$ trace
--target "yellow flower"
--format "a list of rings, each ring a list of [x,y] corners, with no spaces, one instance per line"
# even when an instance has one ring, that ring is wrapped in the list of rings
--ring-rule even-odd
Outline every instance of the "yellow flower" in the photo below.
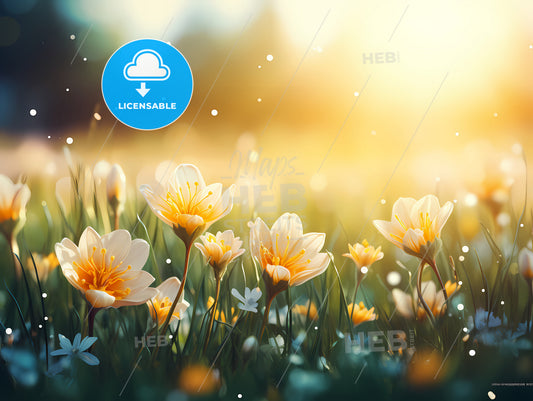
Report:
[[[417,387],[429,387],[438,385],[446,375],[447,370],[447,364],[438,350],[434,349],[424,349],[420,350],[417,350],[409,362],[406,373],[407,382],[412,386]]]
[[[173,228],[176,233],[188,247],[213,223],[227,214],[232,210],[233,202],[234,184],[222,194],[222,184],[218,183],[207,185],[197,167],[190,164],[181,164],[174,171],[169,179],[162,184],[163,190],[157,194],[147,185],[142,185],[140,189],[153,212],[164,222]]]
[[[26,205],[30,198],[31,192],[26,184],[18,183],[13,183],[10,178],[0,174],[0,231],[7,237],[11,237],[24,225],[26,217]]]
[[[147,242],[141,239],[132,240],[128,230],[117,230],[101,237],[92,227],[87,227],[81,236],[77,247],[70,239],[64,238],[62,242],[55,245],[55,251],[65,277],[71,285],[83,293],[88,302],[95,308],[105,308],[112,307],[117,308],[122,306],[142,304],[157,295],[158,290],[147,287],[154,281],[154,277],[142,269],[149,255],[149,246]]]
[[[530,281],[533,280],[533,252],[527,248],[523,248],[520,252],[518,257],[518,261],[519,267],[520,272],[525,279]]]
[[[111,167],[107,176],[106,182],[106,186],[107,196],[108,202],[114,212],[119,214],[123,211],[126,198],[126,177],[123,170],[120,165],[114,163]]]
[[[303,234],[302,222],[296,214],[285,213],[274,223],[271,230],[259,217],[253,223],[249,223],[250,231],[250,246],[252,255],[257,259],[263,270],[263,276],[268,287],[275,292],[272,297],[287,287],[300,285],[324,272],[329,264],[329,257],[327,253],[320,253],[325,241],[325,233],[311,233]]]
[[[34,260],[37,271],[39,279],[42,282],[46,281],[49,275],[55,268],[59,266],[59,262],[54,252],[46,256],[34,253],[33,255],[33,262],[32,260],[30,256],[27,260],[27,265],[31,275],[36,280],[35,270],[33,267]]]
[[[358,304],[354,304],[350,303],[347,307],[349,316],[350,316],[355,327],[356,326],[367,321],[372,321],[377,319],[377,315],[373,313],[375,308],[373,306],[369,311],[364,305],[362,301]]]
[[[381,251],[381,247],[375,248],[368,243],[366,239],[361,243],[357,243],[353,246],[348,244],[349,248],[349,252],[342,255],[353,260],[359,270],[363,267],[369,268],[375,262],[382,259],[384,255]]]
[[[222,322],[227,323],[226,316],[224,312],[224,311],[217,310],[215,314],[215,319]],[[235,314],[235,308],[231,306],[231,324],[235,324],[238,318],[238,314]],[[213,297],[209,296],[208,298],[207,305],[207,309],[209,309],[213,306],[214,302],[215,301]]]
[[[216,369],[212,369],[206,366],[198,364],[199,365],[194,365],[186,366],[181,372],[178,379],[178,386],[181,391],[187,394],[196,396],[209,394],[217,390],[221,386],[219,371]]]
[[[304,317],[304,318],[309,317],[309,319],[313,320],[314,321],[318,320],[318,313],[317,308],[314,302],[309,302],[309,301],[304,305],[300,305],[298,304],[294,306],[292,310],[296,313]]]
[[[170,277],[162,283],[156,288],[157,294],[148,301],[146,303],[153,321],[160,327],[163,325],[167,317],[171,306],[175,299],[181,284],[180,280],[176,277]],[[178,321],[182,319],[183,314],[190,305],[187,301],[185,301],[182,294],[181,298],[178,302],[170,320],[170,325],[174,331]]]
[[[396,201],[393,208],[391,221],[374,220],[374,225],[385,238],[409,254],[417,257],[431,264],[436,254],[440,248],[441,243],[440,238],[441,230],[451,214],[453,209],[453,203],[448,201],[441,208],[437,198],[433,195],[426,195],[418,201],[412,198],[401,198]]]
[[[201,252],[214,270],[217,280],[222,278],[229,263],[239,256],[243,254],[245,250],[241,248],[243,243],[239,237],[235,237],[232,230],[227,230],[223,232],[219,232],[215,235],[208,233],[200,237],[203,244],[196,243],[195,245]]]
[[[415,291],[414,297],[398,289],[393,289],[392,294],[396,307],[396,308],[401,315],[409,319],[414,319],[423,320],[428,317],[424,308],[419,306],[417,291]],[[446,310],[446,303],[443,290],[437,292],[435,283],[432,281],[427,281],[422,283],[422,295],[433,315],[437,317],[443,315]],[[452,283],[451,281],[447,281],[444,286],[449,297],[458,289],[457,283]]]

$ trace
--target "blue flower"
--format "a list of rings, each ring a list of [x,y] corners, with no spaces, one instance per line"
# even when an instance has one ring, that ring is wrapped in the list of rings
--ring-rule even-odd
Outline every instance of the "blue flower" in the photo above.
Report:
[[[58,335],[61,349],[56,350],[51,352],[50,355],[55,356],[60,356],[64,355],[70,358],[78,358],[84,362],[89,365],[97,365],[100,363],[99,359],[85,350],[89,349],[96,341],[98,337],[86,337],[81,341],[81,334],[77,333],[72,343],[66,337],[61,334]]]

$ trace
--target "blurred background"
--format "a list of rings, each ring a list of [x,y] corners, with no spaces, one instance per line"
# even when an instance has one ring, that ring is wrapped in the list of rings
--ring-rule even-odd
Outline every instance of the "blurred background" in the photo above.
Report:
[[[208,182],[237,183],[236,207],[224,224],[241,232],[255,212],[270,223],[285,210],[302,214],[307,231],[343,232],[349,242],[378,238],[370,219],[389,217],[392,204],[400,195],[418,197],[435,192],[442,201],[453,200],[466,208],[486,200],[488,213],[501,214],[490,205],[509,198],[522,209],[526,178],[523,154],[530,159],[533,86],[533,3],[526,1],[310,1],[256,1],[86,0],[74,1],[0,0],[0,172],[14,178],[25,177],[33,191],[30,207],[44,201],[55,203],[55,181],[68,175],[69,159],[92,168],[101,159],[124,166],[132,198],[139,198],[138,186],[162,177],[172,165],[186,162],[198,164]],[[128,41],[148,37],[168,41],[184,54],[195,76],[192,102],[180,119],[167,128],[148,132],[134,130],[115,120],[103,102],[100,86],[102,70],[113,52]],[[499,219],[503,226],[510,223],[513,210]]]

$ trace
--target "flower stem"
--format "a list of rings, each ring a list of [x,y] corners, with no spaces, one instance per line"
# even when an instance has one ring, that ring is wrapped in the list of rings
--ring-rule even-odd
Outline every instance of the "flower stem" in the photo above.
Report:
[[[353,315],[355,308],[356,301],[356,297],[360,284],[362,280],[359,278],[357,282],[356,287],[354,293],[352,305],[352,310],[350,316],[350,320],[354,321],[353,320]]]
[[[439,272],[436,264],[435,260],[434,260],[427,262],[431,267],[436,275],[443,291],[443,294],[446,302],[448,299],[448,295],[446,289]]]
[[[527,327],[526,328],[526,333],[529,334],[530,332],[531,318],[533,299],[533,280],[529,279],[528,281],[527,279],[528,289],[528,296],[527,316],[526,323]]]
[[[164,336],[170,323],[171,318],[178,303],[183,292],[186,280],[188,268],[192,246],[192,242],[186,245],[186,249],[184,269],[183,278],[177,294],[169,311],[165,321],[160,332]],[[157,356],[159,348],[159,343],[155,349],[152,355],[152,361],[154,361]]]
[[[89,309],[88,316],[88,336],[92,337],[94,332],[94,322],[96,314],[98,310],[97,308],[92,307]]]
[[[212,331],[217,308],[220,291],[220,288],[221,278],[216,275],[215,274],[216,280],[216,291],[214,301],[210,318],[208,326],[207,333],[204,345],[204,353],[206,352]]]
[[[118,230],[119,228],[119,222],[120,214],[119,214],[117,209],[115,209],[114,214],[114,230]]]
[[[422,292],[421,286],[422,282],[422,274],[426,263],[425,261],[421,261],[421,262],[418,269],[417,284],[418,298],[422,305],[427,315],[433,326],[435,325],[434,317],[429,307],[423,297]]]
[[[13,234],[8,234],[10,235],[5,235],[7,241],[10,249],[11,255],[12,259],[13,258],[16,276],[19,281],[22,273],[22,270],[19,262],[16,256],[14,255],[19,255],[19,249],[18,244],[16,238]]]
[[[95,308],[91,305],[91,306],[88,312],[88,335],[89,337],[93,337],[94,331],[94,324],[96,313],[97,313],[99,309]],[[87,352],[91,352],[92,346],[91,346]]]
[[[268,318],[272,302],[275,296],[273,297],[269,297],[268,301],[267,301],[265,310],[263,318],[262,325],[259,338],[259,343],[261,343],[261,342],[267,322],[268,322]]]

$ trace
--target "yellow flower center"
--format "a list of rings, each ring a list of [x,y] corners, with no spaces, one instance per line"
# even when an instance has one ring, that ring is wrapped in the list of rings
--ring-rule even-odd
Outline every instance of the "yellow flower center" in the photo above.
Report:
[[[172,221],[174,221],[177,215],[185,214],[192,215],[196,215],[202,217],[206,220],[206,216],[210,213],[213,208],[212,204],[205,205],[204,201],[214,193],[210,190],[204,196],[200,198],[199,182],[194,182],[194,190],[191,186],[189,182],[187,182],[187,189],[189,193],[189,198],[188,202],[184,196],[182,187],[178,188],[178,192],[167,192],[166,196],[161,199],[169,208],[162,208],[161,213],[167,218]]]
[[[273,250],[266,247],[261,243],[260,251],[261,257],[261,262],[262,266],[266,266],[267,264],[274,265],[279,265],[288,268],[302,259],[307,250],[301,249],[299,252],[292,256],[289,255],[290,243],[290,237],[291,236],[287,235],[286,240],[287,240],[286,245],[283,251],[280,251],[279,244],[279,234],[276,234],[276,238]],[[307,259],[306,263],[311,263],[310,259]]]
[[[215,236],[209,236],[207,239],[207,241],[213,243],[218,244],[222,251],[222,254],[224,254],[232,249],[232,247],[228,245],[226,245],[224,240],[220,240],[220,242],[217,242],[217,240]]]
[[[162,300],[152,299],[151,303],[149,302],[151,316],[155,319],[154,310],[157,315],[157,319],[159,324],[163,324],[167,317],[173,302],[171,301],[169,297],[164,297]],[[179,320],[180,316],[179,312],[176,308],[172,316],[177,316]],[[154,304],[152,309],[151,304]]]
[[[0,208],[0,222],[1,222],[9,220],[13,220],[13,221],[17,220],[19,215],[18,212],[9,207],[7,208]]]
[[[131,292],[131,288],[124,288],[123,283],[129,279],[122,276],[132,268],[129,264],[126,269],[118,270],[123,262],[114,265],[115,257],[111,255],[109,265],[106,261],[106,248],[101,248],[101,258],[95,259],[96,247],[93,247],[93,251],[90,257],[80,263],[73,261],[73,265],[79,277],[78,284],[86,290],[96,290],[103,291],[119,300],[124,298]]]

